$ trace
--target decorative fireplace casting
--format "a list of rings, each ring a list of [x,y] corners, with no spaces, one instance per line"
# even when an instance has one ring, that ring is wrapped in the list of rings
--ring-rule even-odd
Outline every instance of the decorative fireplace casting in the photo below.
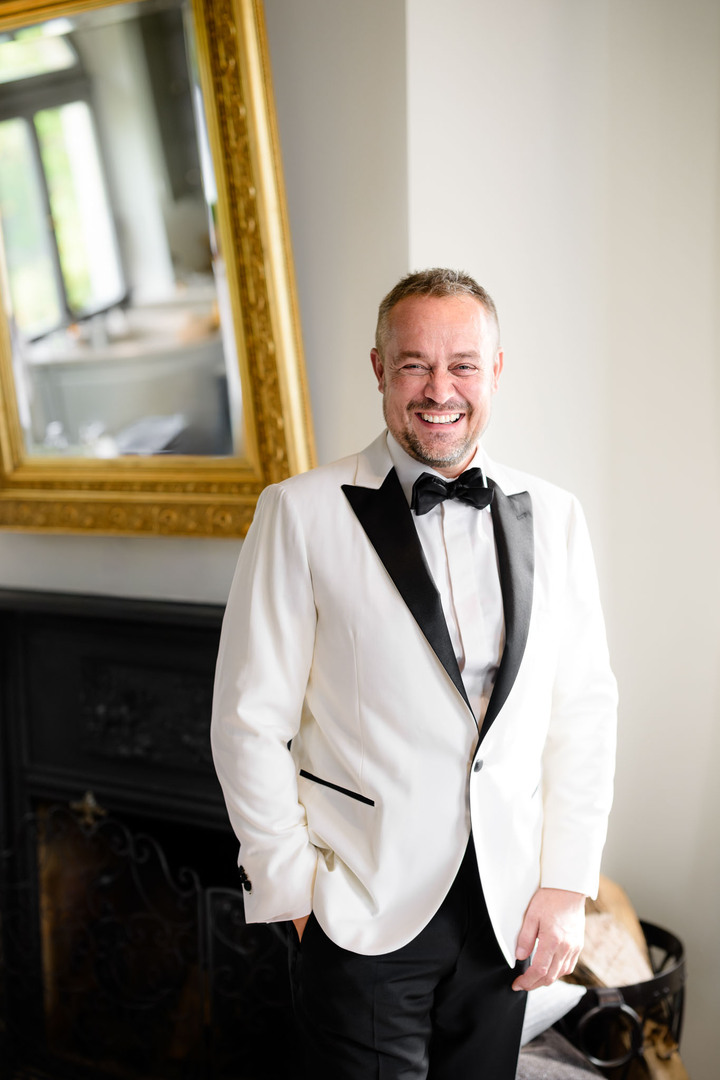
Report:
[[[221,613],[218,608],[11,593],[0,593],[2,636],[2,776],[3,784],[0,898],[2,949],[0,956],[0,1074],[9,1076],[146,1078],[150,1080],[284,1080],[299,1077],[281,928],[245,926],[235,867],[235,842],[229,832],[207,749],[210,700]]]

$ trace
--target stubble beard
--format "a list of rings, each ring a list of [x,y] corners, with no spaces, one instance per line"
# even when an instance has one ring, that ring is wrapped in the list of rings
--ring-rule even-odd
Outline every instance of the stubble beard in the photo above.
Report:
[[[412,457],[422,463],[436,469],[453,467],[470,457],[476,446],[478,439],[478,435],[468,435],[441,455],[430,449],[411,428],[404,428],[400,430],[392,430],[388,422],[387,426],[400,446]],[[408,407],[408,415],[426,408],[437,408],[430,403],[411,403]],[[470,419],[472,411],[465,402],[456,406],[446,408],[448,412],[461,411]],[[387,412],[385,418],[387,423]]]
[[[402,437],[397,440],[412,457],[424,464],[434,468],[447,468],[457,465],[469,457],[475,445],[474,439],[464,439],[457,445],[441,456],[434,453],[422,443],[414,432],[403,432]]]

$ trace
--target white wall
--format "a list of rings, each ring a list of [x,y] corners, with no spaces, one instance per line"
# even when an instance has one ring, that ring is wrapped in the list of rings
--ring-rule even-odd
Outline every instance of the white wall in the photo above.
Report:
[[[602,514],[605,491],[605,455],[609,434],[605,420],[608,381],[603,338],[605,271],[603,248],[605,47],[602,4],[579,4],[574,0],[507,0],[502,4],[461,0],[408,0],[408,107],[411,264],[417,267],[439,264],[464,267],[489,289],[498,306],[506,363],[495,414],[485,442],[497,458],[540,474],[579,493],[592,522]]]
[[[631,5],[613,4],[609,50],[612,77],[608,99],[608,345],[612,350],[613,395],[609,421],[615,434],[611,464],[613,513],[608,523],[612,556],[608,610],[623,704],[617,799],[609,846],[609,864],[648,918],[675,930],[685,941],[689,955],[689,1001],[684,1055],[692,1080],[713,1080],[718,1075],[717,1025],[720,1014],[720,935],[716,926],[720,880],[720,797],[716,775],[720,752],[720,569],[720,360],[718,347],[720,143],[720,7],[700,0],[682,5],[635,0]]]
[[[717,210],[720,151],[720,10],[713,0],[504,0],[390,0],[266,0],[310,382],[321,461],[353,449],[377,432],[381,415],[367,360],[378,298],[406,268],[442,262],[461,264],[486,284],[499,304],[508,367],[488,441],[493,454],[575,489],[583,499],[594,534],[622,703],[617,795],[604,869],[623,884],[643,916],[680,934],[689,951],[689,999],[683,1057],[693,1080],[715,1080],[715,1029],[720,1011],[720,939],[715,922],[720,881],[718,762],[720,743],[719,645],[720,451],[717,302],[720,277]],[[0,535],[0,583],[192,599],[224,599],[238,545],[224,541],[55,538]]]
[[[506,355],[504,382],[487,442],[494,454],[575,489],[586,506],[598,555],[613,658],[621,691],[621,728],[616,800],[604,870],[623,884],[642,916],[672,930],[684,940],[689,956],[689,1000],[682,1056],[693,1080],[714,1080],[718,1072],[715,1029],[720,1011],[720,936],[717,931],[720,798],[716,777],[720,739],[720,570],[720,392],[717,309],[720,281],[717,209],[720,190],[720,7],[705,0],[613,0],[580,5],[576,0],[445,0],[408,0],[408,106],[411,263],[458,263],[479,276],[499,304]]]

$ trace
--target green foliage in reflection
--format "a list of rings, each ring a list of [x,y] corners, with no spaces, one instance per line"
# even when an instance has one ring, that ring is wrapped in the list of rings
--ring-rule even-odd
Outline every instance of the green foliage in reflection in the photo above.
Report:
[[[42,200],[26,122],[19,118],[0,123],[0,160],[3,166],[0,172],[0,218],[14,317],[19,327],[29,334],[39,333],[59,322],[60,311]]]
[[[61,107],[39,111],[35,116],[35,124],[40,142],[43,165],[47,181],[56,237],[68,301],[71,309],[79,313],[89,305],[92,295],[92,285],[83,238],[82,220],[66,140]]]

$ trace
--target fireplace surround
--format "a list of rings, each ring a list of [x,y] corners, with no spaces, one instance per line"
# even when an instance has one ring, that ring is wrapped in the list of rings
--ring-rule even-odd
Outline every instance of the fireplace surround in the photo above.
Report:
[[[245,926],[237,869],[237,845],[228,824],[209,749],[210,705],[222,610],[216,606],[0,590],[0,923],[0,1076],[14,1077],[174,1080],[248,1080],[301,1079],[288,990],[283,927]]]

